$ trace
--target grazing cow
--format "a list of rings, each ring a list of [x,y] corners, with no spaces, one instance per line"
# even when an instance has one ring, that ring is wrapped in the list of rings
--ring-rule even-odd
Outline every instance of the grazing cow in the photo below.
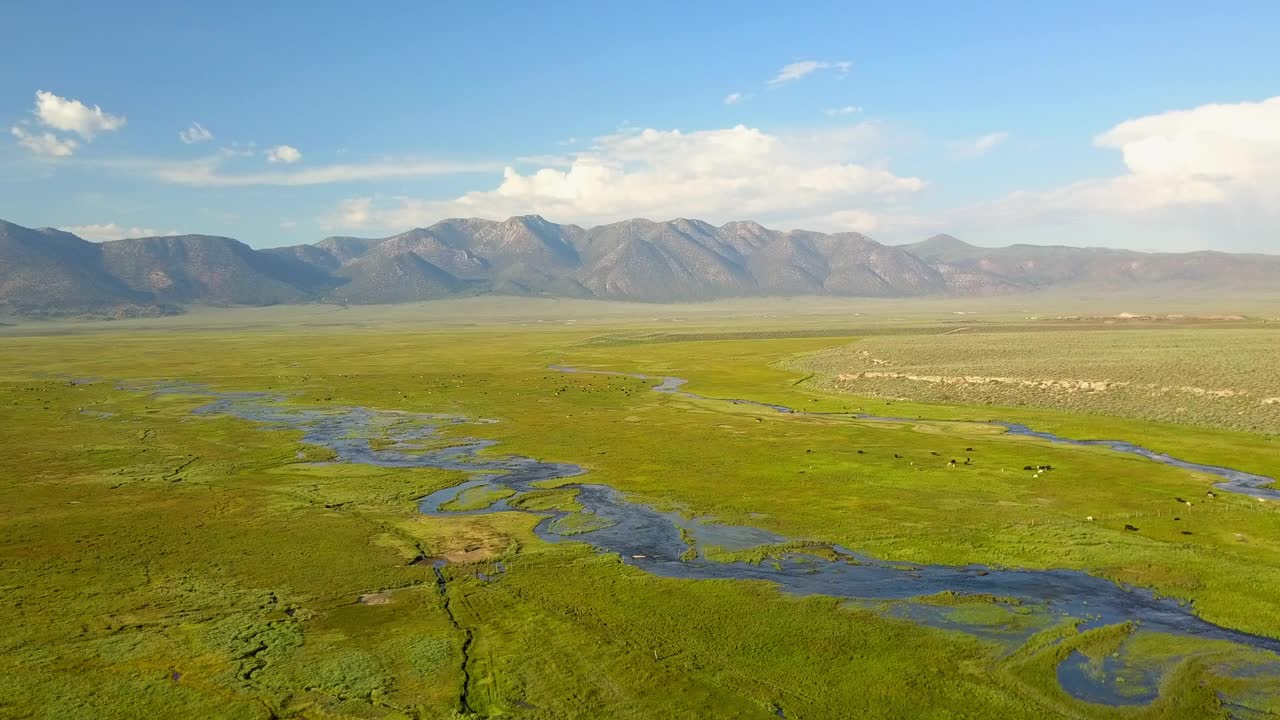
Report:
[[[1175,500],[1180,503],[1186,503],[1187,501],[1180,497],[1175,497]]]
[[[1036,469],[1029,465],[1025,465],[1027,466],[1024,466],[1023,470],[1027,471],[1031,471]]]
[[[934,456],[939,456],[939,453],[935,451],[930,451],[930,454]]]
[[[857,450],[857,454],[864,454],[864,451],[862,450]]]
[[[896,459],[902,459],[902,457],[900,454],[896,454],[895,452],[894,457]]]
[[[948,464],[951,468],[957,466],[957,462],[955,459],[951,459]]]
[[[1215,498],[1217,494],[1212,491],[1207,491],[1206,496],[1211,498]]]
[[[1086,516],[1086,521],[1091,522],[1092,522],[1096,519],[1094,517],[1090,515],[1091,516]]]
[[[966,447],[966,452],[972,452],[975,450],[971,447],[967,448]]]
[[[1129,531],[1133,531],[1135,532],[1139,530],[1138,528],[1130,524],[1125,524],[1124,526],[1124,530]]]

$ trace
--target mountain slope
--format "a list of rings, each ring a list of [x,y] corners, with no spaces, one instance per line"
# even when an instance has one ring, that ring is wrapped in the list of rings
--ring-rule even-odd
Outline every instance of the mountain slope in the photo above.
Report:
[[[257,250],[230,238],[199,235],[141,238],[96,244],[52,229],[33,230],[0,221],[0,313],[19,315],[98,314],[152,314],[171,311],[174,304],[267,304],[308,302],[395,303],[482,292],[664,302],[747,296],[825,295],[858,297],[969,296],[1024,292],[1055,288],[1271,288],[1280,286],[1280,257],[1207,252],[1180,254],[1023,245],[985,249],[944,234],[904,246],[889,247],[860,234],[773,230],[746,220],[718,226],[690,218],[659,222],[635,219],[590,228],[552,223],[538,216],[517,216],[501,222],[481,219],[450,219],[383,238],[330,237],[310,245]]]
[[[758,285],[744,266],[733,257],[726,254],[714,234],[707,232],[708,226],[679,220],[668,223],[657,223],[645,220],[632,220],[590,229],[580,242],[588,249],[588,265],[577,275],[583,286],[598,296],[652,301],[671,300],[694,300],[754,293]]]
[[[38,316],[67,314],[142,315],[162,314],[171,310],[160,306],[148,293],[135,291],[103,268],[101,248],[74,235],[49,228],[35,230],[0,221],[0,312],[16,315]]]
[[[316,292],[329,286],[329,277],[308,265],[271,254],[259,252],[231,238],[197,235],[155,237],[105,242],[100,245],[104,269],[136,291],[147,293],[163,302],[266,305],[304,301],[313,297]]]
[[[1280,257],[1212,252],[1177,253],[1148,253],[1124,250],[1059,246],[1017,245],[1000,248],[976,247],[947,236],[936,236],[925,241],[901,247],[940,268],[955,279],[963,275],[991,284],[1005,283],[1012,288],[1035,289],[1058,287],[1126,288],[1136,286],[1271,287],[1280,279]],[[963,285],[953,278],[952,284]]]
[[[444,297],[461,292],[467,285],[453,275],[412,252],[388,253],[383,251],[358,260],[344,268],[348,281],[331,291],[327,299],[338,303],[365,304],[397,303]]]
[[[929,261],[951,262],[968,259],[980,255],[987,250],[970,244],[948,234],[939,234],[918,242],[899,246],[903,250],[919,258]]]

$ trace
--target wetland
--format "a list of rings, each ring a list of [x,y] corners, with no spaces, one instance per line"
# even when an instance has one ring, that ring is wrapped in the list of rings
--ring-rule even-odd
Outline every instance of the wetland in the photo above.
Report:
[[[231,717],[645,717],[657,711],[673,717],[907,717],[919,703],[1005,717],[1263,717],[1277,709],[1277,516],[1266,483],[1279,472],[1269,436],[1066,415],[1040,409],[935,405],[822,391],[785,366],[808,354],[861,341],[827,331],[778,337],[717,329],[621,343],[593,329],[364,331],[362,352],[343,351],[351,332],[9,338],[3,411],[23,440],[6,440],[4,584],[13,632],[1,648],[10,679],[0,683],[0,715],[20,717],[128,716],[122,708]],[[134,352],[131,363],[95,351],[104,339]]]

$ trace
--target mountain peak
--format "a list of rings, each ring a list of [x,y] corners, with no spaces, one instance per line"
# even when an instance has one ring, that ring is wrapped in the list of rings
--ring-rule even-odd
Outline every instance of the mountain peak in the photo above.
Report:
[[[1280,286],[1280,257],[1205,253],[1186,255],[1046,246],[976,247],[944,233],[910,245],[887,247],[861,234],[773,230],[753,221],[733,221],[718,227],[690,217],[657,222],[639,218],[588,228],[554,223],[538,215],[519,215],[500,221],[472,218],[450,219],[383,238],[332,237],[311,245],[256,250],[228,237],[185,235],[92,243],[61,231],[29,229],[0,221],[0,314],[162,313],[178,304],[201,303],[254,305],[332,300],[359,303],[406,302],[458,294],[487,293],[592,297],[662,302],[765,295],[906,296],[1010,293],[1054,287],[1118,287],[1198,284],[1207,288]]]
[[[523,215],[512,216],[505,221],[509,225],[513,224],[532,225],[544,226],[552,224],[542,216],[538,214],[527,214]]]
[[[948,234],[936,234],[924,240],[900,246],[904,250],[920,258],[930,260],[949,261],[962,258],[966,258],[989,251],[968,243]]]
[[[948,234],[936,234],[921,242],[921,244],[930,244],[942,247],[960,247],[968,249],[977,247],[973,245]]]

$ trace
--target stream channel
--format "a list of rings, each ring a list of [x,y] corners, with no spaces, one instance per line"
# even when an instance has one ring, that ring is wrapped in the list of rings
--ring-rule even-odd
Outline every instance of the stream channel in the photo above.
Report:
[[[696,580],[713,579],[759,580],[774,583],[787,593],[848,598],[853,604],[933,627],[960,631],[1002,644],[1010,653],[1036,633],[1063,622],[1076,621],[1080,630],[1131,622],[1138,632],[1156,632],[1230,642],[1280,655],[1280,640],[1225,628],[1197,617],[1186,604],[1075,570],[1028,570],[979,566],[917,565],[875,558],[834,545],[835,560],[799,552],[785,553],[760,563],[716,561],[691,551],[682,529],[697,550],[714,545],[732,551],[788,542],[786,538],[758,528],[721,524],[710,518],[692,518],[629,501],[622,493],[604,484],[561,482],[560,486],[574,489],[582,514],[571,527],[564,522],[573,512],[540,510],[536,534],[548,542],[582,541],[605,553],[616,553],[624,563],[662,577]],[[456,516],[515,511],[509,503],[523,493],[542,490],[542,483],[583,475],[580,465],[487,453],[497,441],[450,436],[442,448],[442,426],[491,423],[452,415],[382,411],[359,407],[309,408],[286,404],[287,397],[277,393],[213,391],[202,385],[178,382],[146,388],[157,393],[213,396],[214,401],[193,411],[199,415],[226,415],[279,428],[300,430],[303,442],[331,449],[337,462],[396,468],[432,468],[467,473],[468,480],[420,499],[419,508],[423,514]],[[1082,700],[1109,705],[1142,705],[1156,698],[1161,678],[1182,658],[1140,658],[1129,664],[1125,647],[1098,662],[1075,650],[1058,666],[1057,679],[1066,692]],[[1269,478],[1223,467],[1193,464],[1122,441],[1073,440],[1010,423],[996,423],[1012,433],[1070,445],[1095,445],[1222,478],[1217,488],[1254,497],[1280,498]],[[972,621],[949,606],[911,600],[944,592],[966,595],[991,595],[1012,622]],[[708,398],[683,391],[684,379],[551,366],[551,370],[623,376],[659,382],[651,390],[690,398],[752,405],[783,413],[803,412],[783,406],[738,399]],[[1237,677],[1275,677],[1280,688],[1280,659],[1222,663],[1213,671]],[[517,493],[480,509],[453,511],[441,508],[464,493],[480,487]],[[869,421],[920,422],[916,420],[843,413],[825,413]]]

